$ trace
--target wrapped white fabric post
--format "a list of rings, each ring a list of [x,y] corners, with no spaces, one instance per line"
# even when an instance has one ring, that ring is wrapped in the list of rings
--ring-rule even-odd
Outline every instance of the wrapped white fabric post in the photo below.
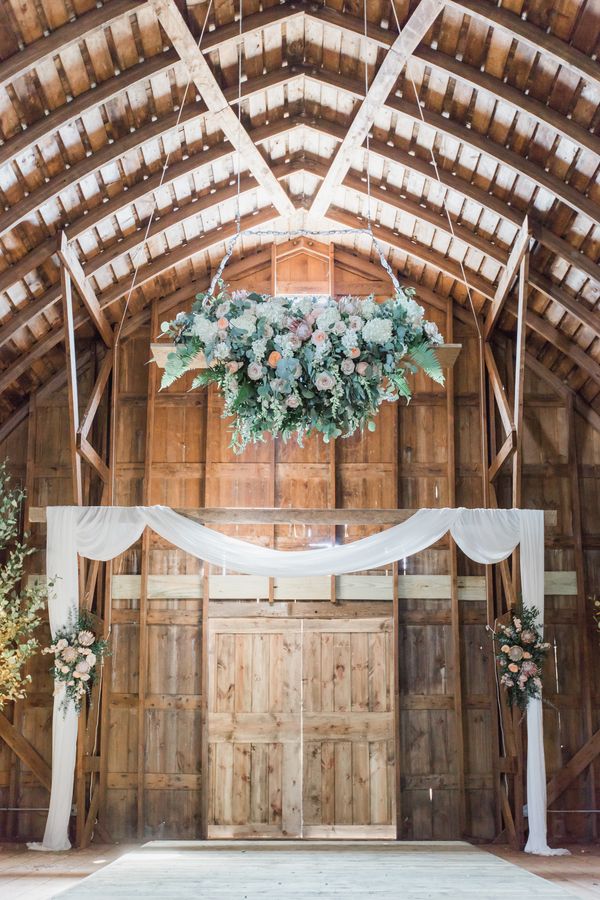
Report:
[[[530,699],[527,708],[527,804],[529,831],[525,852],[541,855],[566,855],[570,851],[563,849],[551,849],[547,843],[547,804],[546,773],[543,734],[543,712],[541,699]],[[544,620],[544,532],[543,511],[524,511],[520,517],[520,564],[523,605],[529,608],[536,607],[539,611],[538,625],[543,626]]]
[[[270,576],[339,575],[383,566],[419,552],[435,543],[449,531],[465,554],[477,562],[491,564],[506,559],[521,541],[521,568],[524,605],[543,609],[543,567],[544,563],[543,512],[514,510],[421,509],[405,522],[362,540],[350,544],[306,551],[284,552],[258,546],[215,532],[166,507],[62,507],[48,509],[48,576],[57,582],[49,600],[52,630],[67,623],[71,612],[77,612],[77,553],[88,558],[106,561],[117,556],[138,539],[147,525],[169,542],[202,560],[233,572]],[[60,699],[56,697],[53,727],[53,773],[50,809],[43,845],[29,845],[37,849],[69,849],[67,830],[71,803],[77,732],[77,719],[73,709],[65,718],[59,709]],[[529,852],[552,854],[546,843],[546,803],[541,704],[533,702],[528,712],[529,734],[528,780],[530,837],[527,847]]]
[[[68,826],[72,800],[78,728],[78,716],[71,701],[63,710],[64,684],[56,680],[53,706],[52,739],[52,778],[49,811],[42,843],[29,843],[28,848],[34,850],[59,851],[69,849]],[[79,594],[76,538],[79,512],[78,507],[49,507],[47,513],[47,537],[46,562],[48,581],[54,583],[50,589],[48,605],[50,630],[53,638],[58,629],[65,627],[78,614]]]

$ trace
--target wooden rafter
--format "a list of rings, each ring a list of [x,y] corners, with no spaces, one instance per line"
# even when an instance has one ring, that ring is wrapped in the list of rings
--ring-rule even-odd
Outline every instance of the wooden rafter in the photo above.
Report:
[[[0,67],[0,87],[4,88],[13,81],[23,77],[40,64],[71,47],[80,43],[98,29],[106,28],[122,16],[136,11],[146,5],[140,0],[111,0],[111,2],[105,3],[54,30],[51,34],[34,42],[20,52],[8,58]]]
[[[497,287],[484,327],[484,338],[489,340],[504,308],[510,290],[514,281],[518,274],[522,260],[528,249],[530,242],[530,230],[527,217],[525,217],[518,234]]]
[[[555,62],[577,76],[596,86],[600,86],[600,77],[596,61],[589,58],[575,47],[508,10],[491,3],[487,0],[448,0],[453,6],[484,22],[507,33],[512,39],[516,38],[529,46],[538,53],[553,57]]]
[[[295,210],[294,205],[274,175],[246,130],[232,109],[182,16],[174,0],[149,0],[162,26],[180,57],[185,64],[199,92],[218,125],[233,146],[238,150],[244,161],[263,189],[269,200],[282,216],[291,216]]]
[[[444,5],[446,0],[421,0],[402,32],[393,43],[373,79],[365,97],[354,117],[321,185],[312,201],[309,212],[315,217],[324,216],[334,197],[336,189],[342,181],[356,157],[356,152],[362,145],[372,125],[378,110],[388,97],[408,59],[434,22]]]
[[[81,299],[91,319],[107,347],[113,346],[113,335],[111,326],[102,309],[95,293],[90,285],[82,268],[66,237],[65,232],[60,232],[58,247],[58,255],[63,267],[68,273],[70,281],[74,284]]]

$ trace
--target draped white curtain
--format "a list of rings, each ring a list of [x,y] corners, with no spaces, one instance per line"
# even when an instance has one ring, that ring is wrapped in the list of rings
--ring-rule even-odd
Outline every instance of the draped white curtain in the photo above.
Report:
[[[148,526],[170,543],[205,561],[234,572],[270,576],[336,575],[380,567],[430,547],[449,531],[462,551],[477,563],[492,564],[507,558],[519,543],[523,604],[543,611],[544,541],[543,512],[533,510],[421,509],[403,523],[360,541],[316,550],[283,552],[261,547],[216,532],[165,507],[49,507],[47,511],[47,576],[54,585],[49,597],[50,626],[53,634],[78,613],[78,580],[77,555],[106,562],[124,552]],[[72,706],[65,716],[60,708],[62,698],[59,694],[54,700],[52,785],[49,814],[42,844],[29,844],[30,849],[69,850],[68,828],[73,788],[78,719]],[[529,837],[526,852],[548,855],[563,852],[549,849],[546,839],[546,786],[541,701],[530,701],[527,712],[528,736],[528,761],[527,772]]]

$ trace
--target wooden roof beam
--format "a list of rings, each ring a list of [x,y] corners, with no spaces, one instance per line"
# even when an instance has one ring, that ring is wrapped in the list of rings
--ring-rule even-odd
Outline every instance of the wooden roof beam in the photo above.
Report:
[[[495,77],[436,49],[422,45],[414,51],[412,56],[431,68],[460,81],[528,115],[545,127],[550,126],[562,137],[597,155],[600,154],[600,141],[596,135],[561,113]],[[301,16],[361,38],[365,35],[363,19],[345,12],[341,13],[326,6],[315,7],[303,2],[286,14],[286,6],[282,5],[244,17],[242,39],[258,32],[277,21],[281,25]],[[203,53],[214,52],[215,48],[240,43],[238,22],[218,27],[203,39]],[[369,43],[388,50],[397,38],[397,32],[368,22],[366,39]]]
[[[158,277],[170,268],[231,238],[237,231],[236,223],[231,223],[221,228],[201,235],[145,266],[139,268],[136,284],[136,289]],[[7,368],[0,372],[0,393],[27,371],[35,361],[42,358],[65,338],[62,324],[49,331],[31,349],[19,355]],[[131,275],[99,295],[98,300],[103,310],[127,296],[131,285]],[[240,222],[243,231],[272,221],[278,217],[276,212],[270,207],[266,207],[254,214],[246,217]],[[73,326],[75,332],[90,320],[86,312],[82,310],[74,315]],[[59,293],[60,300],[60,286],[57,286]]]
[[[484,326],[484,340],[489,340],[502,312],[510,290],[515,279],[518,275],[521,262],[530,245],[531,233],[527,216],[526,216],[518,234],[499,282],[489,311]]]
[[[445,0],[421,0],[401,33],[397,37],[376,73],[364,98],[331,164],[326,176],[312,201],[309,212],[316,217],[324,215],[333,199],[337,188],[347,173],[355,157],[356,152],[361,146],[370,130],[376,114],[391,92],[407,60],[424,37],[445,4]]]
[[[215,78],[196,41],[191,33],[174,0],[149,0],[165,32],[182,60],[185,64],[200,94],[219,126],[230,142],[239,152],[246,164],[265,192],[268,199],[283,216],[291,216],[295,211],[295,207],[282,186],[277,180],[248,133],[233,110]]]
[[[540,54],[552,57],[557,64],[596,87],[600,87],[600,74],[597,62],[559,38],[539,28],[526,20],[502,7],[494,5],[486,0],[448,0],[453,6],[469,15],[505,32],[511,39],[521,41]]]
[[[25,75],[38,65],[71,47],[78,44],[95,31],[108,27],[121,16],[133,13],[146,4],[138,0],[112,0],[79,16],[75,20],[58,27],[47,36],[39,39],[11,56],[0,65],[0,87],[4,88],[12,82]]]
[[[525,324],[558,349],[596,383],[600,384],[600,365],[579,345],[558,329],[529,309],[526,314]],[[451,265],[436,251],[420,248],[404,237],[396,234],[391,229],[374,227],[373,231],[376,238],[391,247],[433,267],[464,284],[460,269],[456,264]],[[481,294],[489,300],[493,300],[495,293],[495,287],[479,276],[474,275],[467,270],[469,288]],[[326,218],[343,225],[356,224],[356,217],[346,212],[330,209]],[[508,301],[505,307],[506,311],[516,318],[518,313],[517,307],[514,301]]]

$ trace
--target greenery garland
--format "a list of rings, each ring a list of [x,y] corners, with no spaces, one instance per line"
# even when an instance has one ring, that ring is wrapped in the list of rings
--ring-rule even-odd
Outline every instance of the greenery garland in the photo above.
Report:
[[[5,461],[0,466],[0,690],[0,711],[8,701],[24,699],[26,685],[31,682],[31,676],[24,673],[25,662],[36,652],[39,645],[34,633],[40,622],[38,611],[43,607],[46,596],[46,587],[37,583],[23,587],[26,558],[36,551],[27,544],[28,535],[19,538],[25,492],[20,488],[13,488]]]
[[[166,388],[191,368],[197,355],[203,352],[208,367],[193,380],[193,389],[217,383],[224,397],[224,417],[234,416],[232,446],[239,453],[251,442],[264,441],[266,432],[287,440],[294,433],[301,445],[304,436],[314,430],[321,433],[326,441],[351,435],[358,429],[375,430],[374,419],[382,402],[412,397],[407,375],[420,369],[441,384],[444,378],[434,348],[444,341],[435,324],[424,319],[424,309],[413,299],[414,291],[407,289],[381,304],[369,298],[344,297],[337,302],[331,298],[299,296],[270,297],[255,292],[231,291],[221,283],[218,295],[199,294],[190,313],[180,312],[174,320],[162,324],[162,330],[176,345],[168,356],[161,387]]]
[[[67,626],[57,630],[52,644],[43,650],[45,654],[54,653],[55,658],[51,673],[55,681],[60,683],[55,690],[55,694],[65,689],[62,706],[65,711],[70,700],[74,704],[76,711],[80,712],[83,700],[86,694],[91,701],[91,689],[97,679],[100,665],[109,651],[109,645],[105,639],[97,637],[94,631],[94,621],[89,613],[83,612]]]
[[[507,625],[500,625],[494,637],[497,646],[496,659],[501,673],[500,684],[506,689],[509,706],[515,705],[524,710],[530,699],[541,697],[542,687],[542,673],[543,665],[551,645],[543,642],[541,630],[536,623],[540,612],[534,607],[522,610],[521,615],[512,614],[511,623]]]

